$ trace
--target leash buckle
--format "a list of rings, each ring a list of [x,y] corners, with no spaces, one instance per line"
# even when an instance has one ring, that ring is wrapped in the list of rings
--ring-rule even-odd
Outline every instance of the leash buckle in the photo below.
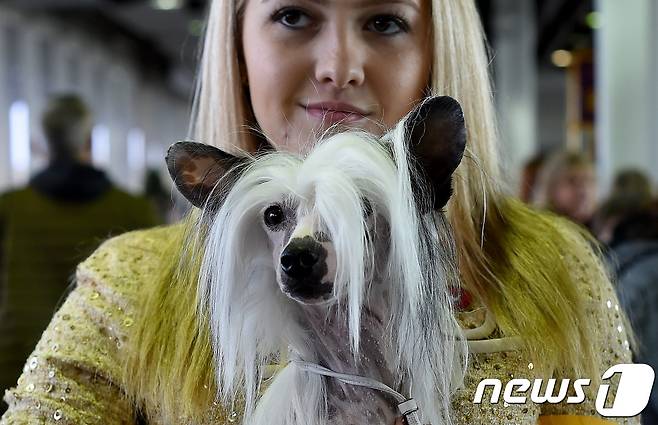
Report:
[[[401,415],[405,418],[407,425],[422,425],[419,417],[418,410],[418,406],[415,400],[412,398],[398,404],[398,409]]]

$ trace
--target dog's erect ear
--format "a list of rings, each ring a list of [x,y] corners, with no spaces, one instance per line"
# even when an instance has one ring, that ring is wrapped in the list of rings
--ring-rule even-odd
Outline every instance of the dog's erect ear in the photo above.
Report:
[[[405,122],[405,132],[409,145],[409,149],[431,186],[434,194],[433,208],[437,210],[446,205],[452,193],[452,175],[462,159],[466,144],[466,131],[462,108],[456,100],[447,96],[440,96],[426,100],[411,113]]]
[[[200,143],[190,142],[179,142],[174,144],[169,148],[166,158],[167,167],[174,182],[181,194],[196,207],[203,208],[207,205],[215,205],[216,203],[207,201],[211,195],[219,197],[225,194],[239,176],[241,165],[246,159],[231,155],[215,147]],[[216,200],[221,202],[221,198]]]

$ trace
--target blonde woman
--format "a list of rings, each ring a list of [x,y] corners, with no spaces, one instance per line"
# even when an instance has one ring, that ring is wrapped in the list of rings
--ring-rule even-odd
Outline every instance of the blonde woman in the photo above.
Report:
[[[539,207],[558,214],[584,226],[591,228],[591,222],[597,206],[597,188],[596,175],[593,162],[582,153],[559,151],[551,155],[541,169],[535,194],[534,204]]]
[[[380,134],[401,119],[427,94],[449,95],[460,101],[466,118],[469,150],[455,176],[455,193],[447,208],[459,249],[463,291],[460,319],[472,353],[466,379],[452,397],[451,423],[464,424],[604,423],[594,407],[595,392],[588,388],[586,401],[580,404],[494,403],[473,404],[476,387],[483,378],[500,378],[504,383],[513,378],[591,378],[595,389],[598,376],[612,364],[630,362],[629,342],[614,295],[600,262],[578,230],[557,217],[536,213],[507,196],[502,184],[495,123],[482,29],[473,0],[331,1],[293,0],[214,0],[209,14],[194,113],[195,139],[227,149],[255,151],[264,140],[248,129],[257,127],[277,149],[305,153],[325,124],[323,118],[344,116],[339,111],[351,111],[349,125]],[[198,259],[180,263],[186,225],[128,234],[108,242],[78,268],[77,287],[55,317],[28,363],[18,386],[5,397],[11,406],[2,423],[18,423],[38,418],[54,423],[131,423],[134,413],[149,423],[239,423],[240,407],[217,405],[208,325],[195,309]],[[636,419],[616,418],[610,423],[639,423]]]

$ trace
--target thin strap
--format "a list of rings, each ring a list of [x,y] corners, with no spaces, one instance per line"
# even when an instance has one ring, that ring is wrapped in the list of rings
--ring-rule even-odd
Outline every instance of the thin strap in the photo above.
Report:
[[[469,352],[474,353],[492,353],[508,351],[516,351],[522,349],[522,339],[519,337],[509,337],[503,338],[485,339],[495,331],[496,327],[496,322],[494,314],[487,308],[484,324],[476,328],[464,330],[462,332],[467,341]]]
[[[418,413],[418,408],[417,404],[413,398],[407,398],[383,383],[374,379],[360,376],[336,372],[317,364],[304,361],[303,360],[293,359],[292,361],[296,366],[305,371],[334,378],[346,384],[370,388],[386,393],[394,398],[398,404],[398,409],[401,415],[404,416],[408,425],[422,425]]]
[[[493,314],[490,310],[485,307],[485,314],[486,314],[484,323],[480,326],[476,328],[463,330],[464,337],[468,340],[478,340],[483,339],[487,337],[493,333],[496,327],[496,322],[495,318]]]
[[[523,347],[523,343],[521,337],[508,337],[506,338],[501,338],[485,340],[471,341],[467,341],[469,353],[494,353],[508,351],[518,351]]]

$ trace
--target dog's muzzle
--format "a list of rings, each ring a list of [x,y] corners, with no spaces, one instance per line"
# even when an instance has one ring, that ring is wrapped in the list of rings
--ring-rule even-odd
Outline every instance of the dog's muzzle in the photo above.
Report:
[[[324,281],[328,270],[326,259],[327,259],[327,250],[311,236],[306,236],[302,238],[295,238],[291,240],[281,254],[280,260],[284,289],[288,294],[294,297],[307,298],[317,298],[332,292],[332,283]]]

